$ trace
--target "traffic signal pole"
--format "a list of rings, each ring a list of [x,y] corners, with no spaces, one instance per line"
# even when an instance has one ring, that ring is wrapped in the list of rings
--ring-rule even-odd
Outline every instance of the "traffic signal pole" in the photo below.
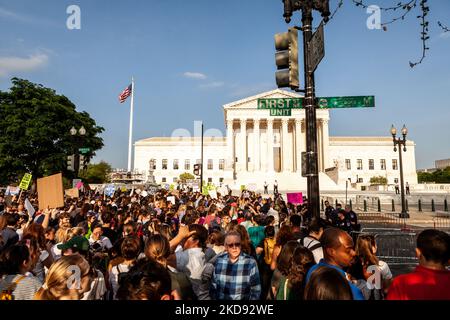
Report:
[[[304,74],[305,78],[305,92],[304,105],[306,117],[306,147],[309,170],[307,177],[308,214],[312,217],[320,218],[320,195],[319,186],[318,163],[317,129],[316,122],[315,84],[314,75],[314,71],[311,65],[309,53],[309,44],[313,34],[312,29],[312,23],[313,19],[311,7],[305,6],[302,11],[304,62],[305,70]]]

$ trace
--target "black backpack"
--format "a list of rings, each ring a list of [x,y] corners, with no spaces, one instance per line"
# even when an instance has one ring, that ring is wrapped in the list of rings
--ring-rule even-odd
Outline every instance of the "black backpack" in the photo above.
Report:
[[[300,239],[300,244],[304,246],[304,247],[308,249],[312,252],[317,249],[322,247],[321,242],[320,244],[320,240],[319,242],[315,244],[310,247],[309,247],[304,244],[304,240],[308,237],[310,236],[305,236]],[[313,239],[317,241],[319,240],[315,239]],[[312,241],[311,242],[312,244]]]

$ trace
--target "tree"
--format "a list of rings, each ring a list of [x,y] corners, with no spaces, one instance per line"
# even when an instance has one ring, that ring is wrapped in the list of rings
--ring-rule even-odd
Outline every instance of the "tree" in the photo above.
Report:
[[[377,176],[379,177],[372,177],[370,180],[370,184],[373,185],[387,185],[388,182],[387,178],[382,176]]]
[[[111,165],[103,161],[102,161],[98,164],[89,164],[86,170],[84,171],[80,174],[80,178],[81,178],[88,183],[93,183],[100,184],[102,183],[109,182],[109,174],[110,174],[112,170]]]
[[[5,184],[19,180],[26,172],[31,173],[34,179],[62,171],[65,176],[70,176],[67,171],[67,156],[73,154],[76,147],[75,142],[69,132],[72,127],[79,128],[83,125],[86,130],[86,134],[83,138],[83,147],[88,147],[91,151],[84,156],[91,159],[97,150],[103,147],[103,139],[97,136],[104,131],[86,112],[77,112],[76,107],[65,95],[59,95],[52,89],[46,88],[39,84],[35,84],[23,79],[13,78],[11,87],[9,92],[0,92],[0,184]]]
[[[426,172],[422,172],[418,173],[418,179],[419,183],[450,183],[450,167],[447,167],[447,168],[430,173]]]
[[[182,183],[186,183],[186,180],[191,180],[195,179],[194,175],[193,175],[190,173],[187,172],[182,174],[181,173],[180,177],[179,177],[182,182]]]

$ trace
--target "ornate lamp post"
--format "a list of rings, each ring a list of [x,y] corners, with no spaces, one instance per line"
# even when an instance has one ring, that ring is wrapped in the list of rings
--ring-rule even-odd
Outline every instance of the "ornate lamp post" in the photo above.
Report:
[[[86,134],[86,130],[83,125],[79,130],[75,129],[75,127],[70,128],[70,133],[74,140],[74,164],[75,178],[78,178],[80,162],[80,155],[79,153],[80,141],[77,137],[77,132],[80,137],[84,137]]]
[[[394,152],[396,152],[398,147],[399,154],[400,170],[400,181],[401,195],[402,211],[399,218],[410,218],[410,216],[406,210],[405,192],[404,187],[403,167],[402,154],[402,145],[403,147],[403,152],[407,152],[406,145],[406,137],[408,133],[408,130],[405,125],[403,127],[401,131],[402,137],[397,138],[397,129],[392,125],[391,129],[391,133],[393,137],[394,148]]]

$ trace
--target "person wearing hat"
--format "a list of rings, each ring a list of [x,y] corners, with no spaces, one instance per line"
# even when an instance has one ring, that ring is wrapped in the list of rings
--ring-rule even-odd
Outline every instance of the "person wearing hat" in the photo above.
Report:
[[[89,246],[90,246],[89,242],[85,237],[81,236],[75,236],[63,244],[61,244],[57,245],[57,248],[62,251],[63,255],[70,255],[79,253],[80,254],[84,256],[87,256],[89,250]]]

